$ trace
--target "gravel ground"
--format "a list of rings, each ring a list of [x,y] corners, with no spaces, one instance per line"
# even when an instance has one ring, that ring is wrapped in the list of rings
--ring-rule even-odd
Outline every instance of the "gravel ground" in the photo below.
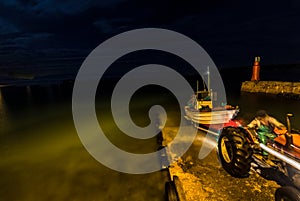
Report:
[[[270,200],[274,200],[274,194],[279,185],[274,181],[265,179],[253,171],[248,178],[235,178],[229,175],[221,166],[218,159],[216,149],[213,150],[208,156],[203,159],[198,159],[198,154],[205,136],[204,132],[198,132],[197,136],[193,144],[188,151],[173,164],[169,168],[171,175],[176,175],[178,176],[184,192],[187,201],[195,200],[200,201],[210,200],[231,201],[238,200],[253,201],[262,200],[266,201]],[[164,141],[165,145],[172,141],[173,137],[177,132],[177,127],[166,127],[163,132]]]

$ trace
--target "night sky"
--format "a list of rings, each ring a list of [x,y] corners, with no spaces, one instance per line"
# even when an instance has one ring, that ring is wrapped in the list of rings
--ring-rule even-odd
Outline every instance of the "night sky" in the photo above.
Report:
[[[183,1],[170,1],[154,0],[150,1],[132,0],[112,0],[100,1],[68,0],[64,1],[54,0],[2,0],[0,6],[0,81],[10,76],[18,77],[26,74],[35,76],[60,75],[70,76],[74,75],[89,52],[105,40],[115,35],[132,29],[153,27],[173,30],[186,35],[200,44],[210,55],[219,68],[234,67],[251,65],[255,56],[261,56],[263,65],[276,64],[300,64],[300,30],[299,26],[300,18],[300,0],[277,0],[225,1],[217,0],[203,1],[199,0]]]

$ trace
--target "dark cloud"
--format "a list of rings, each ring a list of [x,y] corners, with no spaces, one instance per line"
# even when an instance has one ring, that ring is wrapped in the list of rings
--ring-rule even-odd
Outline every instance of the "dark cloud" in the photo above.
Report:
[[[299,3],[294,5],[293,1],[286,1],[290,4],[284,4],[273,1],[271,5],[268,1],[251,1],[238,3],[223,7],[218,7],[208,12],[203,12],[190,16],[184,17],[174,22],[170,27],[175,30],[188,35],[205,48],[219,66],[232,66],[251,65],[253,57],[258,55],[262,56],[264,64],[300,63],[298,55],[300,45],[299,38],[300,31],[297,25],[300,20],[300,16],[298,13]]]
[[[300,39],[299,25],[300,17],[298,10],[300,9],[300,1],[294,0],[281,1],[277,0],[258,0],[246,1],[230,0],[226,1],[220,0],[205,1],[195,0],[180,1],[162,0],[143,1],[139,0],[121,0],[99,1],[68,0],[64,1],[54,0],[33,0],[29,1],[15,0],[5,0],[0,2],[0,70],[4,70],[16,68],[20,69],[26,64],[26,69],[36,70],[49,69],[49,59],[52,63],[52,67],[61,66],[62,58],[74,58],[74,69],[77,70],[83,59],[90,51],[106,39],[121,32],[137,28],[152,27],[159,27],[174,30],[187,35],[203,46],[219,66],[227,66],[250,65],[254,56],[260,55],[265,63],[300,63],[299,57]]]
[[[6,19],[0,18],[0,32],[1,34],[5,34],[19,32],[19,29],[12,23]]]

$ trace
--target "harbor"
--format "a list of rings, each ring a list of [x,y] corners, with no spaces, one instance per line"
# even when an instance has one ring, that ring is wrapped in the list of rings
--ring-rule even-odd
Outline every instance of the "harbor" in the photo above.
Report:
[[[283,80],[278,81],[274,80],[275,81],[265,80],[261,80],[260,76],[261,74],[260,57],[255,57],[255,60],[252,69],[252,74],[251,81],[246,81],[242,82],[241,89],[242,92],[257,93],[271,94],[285,97],[295,99],[300,99],[300,82],[282,81]],[[269,72],[264,72],[267,73]]]
[[[170,180],[165,185],[167,201],[227,200],[299,200],[299,157],[300,147],[296,144],[300,134],[299,130],[292,129],[291,123],[292,113],[286,115],[286,123],[287,127],[283,129],[281,134],[276,135],[273,140],[269,139],[264,143],[256,131],[250,132],[246,123],[250,121],[237,116],[240,110],[238,106],[225,105],[214,107],[212,98],[213,92],[208,83],[208,89],[199,90],[197,81],[197,90],[185,107],[185,128],[170,127],[166,126],[162,131],[162,146],[167,148],[166,156],[170,164],[168,168]],[[253,66],[252,77],[250,82],[256,84],[260,82],[260,57],[255,57],[255,61]],[[178,155],[178,149],[180,149],[190,142],[193,142],[188,151],[183,155]],[[180,135],[180,140],[176,134],[180,132],[189,133],[189,135]],[[272,87],[278,90],[281,87]],[[250,91],[259,93],[261,91]],[[208,79],[210,84],[209,72]],[[194,135],[196,129],[197,135]],[[296,91],[294,87],[293,93]],[[267,155],[263,156],[267,151]]]
[[[70,99],[70,88],[53,86],[43,87],[32,86],[15,88],[11,87],[1,88],[1,139],[0,145],[2,161],[0,168],[2,177],[1,185],[5,187],[0,190],[1,197],[6,200],[18,200],[23,201],[40,199],[45,200],[84,200],[88,199],[101,200],[149,200],[149,196],[152,200],[163,201],[165,194],[165,182],[170,181],[167,171],[173,176],[177,175],[181,183],[188,182],[182,188],[187,199],[202,200],[259,200],[264,196],[265,200],[272,200],[277,184],[261,177],[254,173],[248,178],[243,179],[233,178],[220,165],[215,148],[206,158],[199,160],[198,154],[206,133],[199,130],[193,145],[183,157],[170,166],[169,170],[164,170],[154,173],[143,175],[136,175],[122,174],[108,169],[97,162],[85,151],[77,135],[72,122]],[[292,121],[295,128],[299,128],[299,118],[298,101],[252,93],[245,94],[230,94],[227,101],[240,107],[240,111],[237,117],[245,123],[249,122],[258,108],[265,108],[270,111],[283,122],[287,111],[293,111],[295,115]],[[176,118],[180,115],[169,99],[169,94],[160,94],[161,103],[169,108],[168,121],[162,133],[164,137],[163,145],[170,145],[172,137],[176,135],[178,127]],[[156,140],[154,139],[142,143],[138,141],[133,144],[130,140],[124,141],[123,135],[117,131],[112,124],[107,123],[106,127],[113,130],[113,139],[119,144],[129,145],[124,148],[131,150],[135,149],[145,153],[156,150]],[[143,93],[137,101],[135,111],[141,111],[142,105],[149,104],[150,97],[149,93]],[[142,120],[146,118],[145,113],[137,113],[135,119]],[[59,191],[56,186],[60,186]],[[182,178],[183,174],[186,178]]]
[[[198,1],[149,1],[127,0],[101,1],[75,1],[7,0],[1,2],[0,59],[0,200],[7,201],[257,201],[300,201],[300,59],[299,20],[300,1]],[[276,134],[273,126],[282,128]]]

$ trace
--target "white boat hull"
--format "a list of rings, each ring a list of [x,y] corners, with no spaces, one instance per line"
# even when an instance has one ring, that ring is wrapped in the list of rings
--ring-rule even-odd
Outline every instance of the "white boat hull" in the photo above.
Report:
[[[240,110],[235,109],[225,110],[227,109],[222,110],[202,111],[196,110],[188,106],[185,107],[186,118],[190,120],[195,123],[200,124],[206,124],[204,125],[211,124],[222,124],[227,123],[236,116],[239,111]]]

